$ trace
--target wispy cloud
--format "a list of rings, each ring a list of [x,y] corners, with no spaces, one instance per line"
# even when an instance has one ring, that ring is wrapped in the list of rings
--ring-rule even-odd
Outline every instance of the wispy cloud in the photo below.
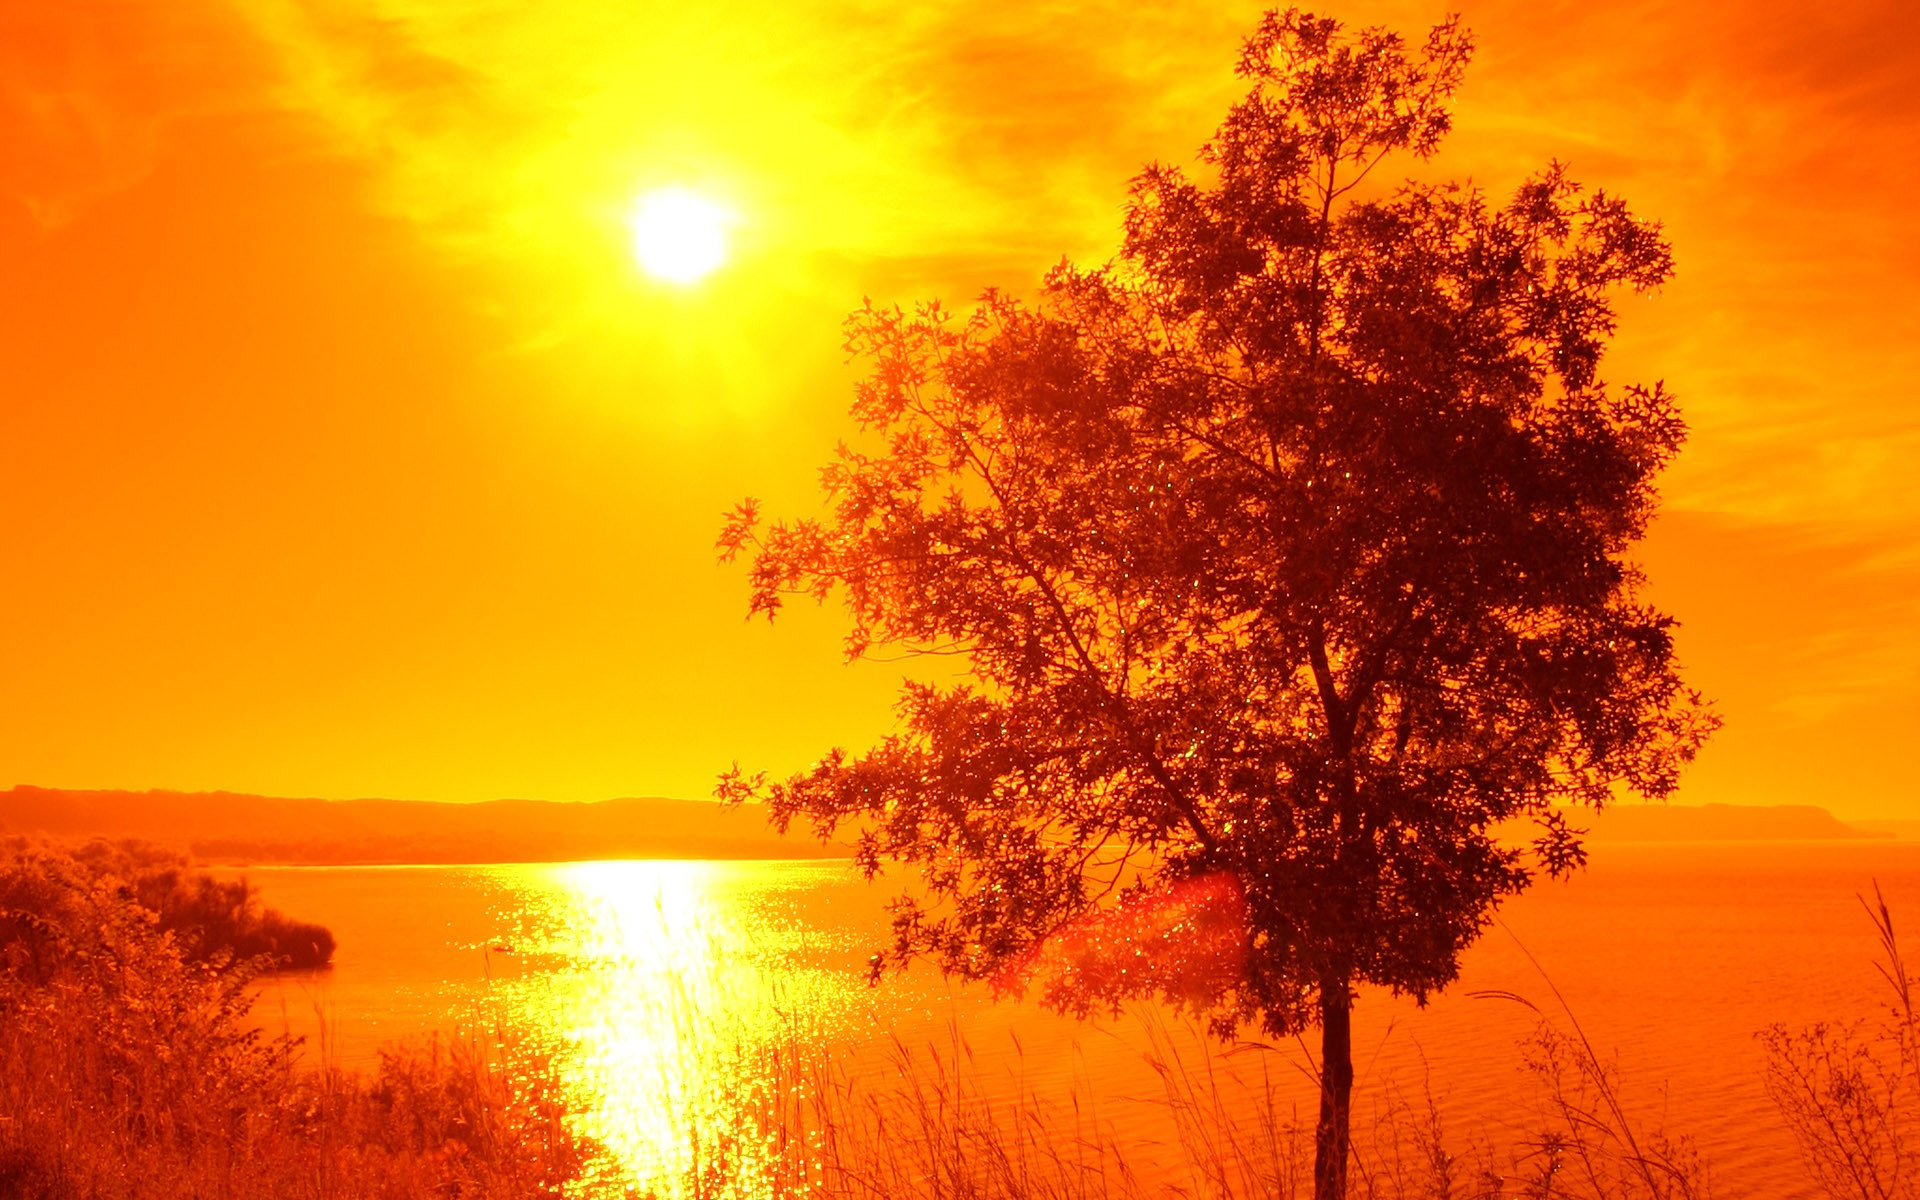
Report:
[[[59,4],[0,5],[0,191],[41,228],[62,226],[87,204],[132,185],[152,170],[166,124],[185,116],[262,102],[272,65],[257,53],[243,24],[221,8],[190,3],[174,5],[69,0]]]

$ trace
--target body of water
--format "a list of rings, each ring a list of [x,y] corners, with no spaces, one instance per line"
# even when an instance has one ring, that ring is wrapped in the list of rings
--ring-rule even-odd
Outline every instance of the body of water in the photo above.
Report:
[[[352,1067],[373,1064],[382,1042],[436,1032],[521,1030],[558,1050],[595,1130],[640,1177],[664,1181],[682,1168],[689,1113],[713,1120],[715,1099],[737,1094],[754,1045],[814,1046],[840,1064],[884,1074],[904,1052],[961,1060],[983,1094],[1100,1102],[1099,1119],[1148,1175],[1179,1170],[1164,1084],[1147,1059],[1180,1051],[1189,1073],[1225,1080],[1225,1092],[1272,1088],[1308,1122],[1314,1101],[1295,1046],[1211,1056],[1189,1024],[1146,1008],[1084,1024],[920,970],[868,987],[866,956],[886,940],[885,885],[869,887],[840,862],[622,861],[542,865],[255,869],[248,872],[272,907],[331,927],[340,943],[332,970],[269,982],[257,1010],[268,1026],[305,1036],[309,1052]],[[1719,1195],[1814,1196],[1794,1143],[1765,1094],[1758,1032],[1769,1025],[1882,1019],[1889,996],[1874,969],[1877,940],[1856,896],[1878,879],[1898,917],[1920,912],[1920,843],[1598,845],[1589,870],[1572,881],[1543,883],[1510,905],[1466,958],[1459,983],[1424,1007],[1383,995],[1363,995],[1355,1016],[1359,1124],[1393,1095],[1436,1108],[1459,1143],[1524,1143],[1537,1113],[1525,1047],[1540,1018],[1522,1003],[1470,994],[1496,991],[1523,997],[1568,1030],[1573,1020],[1616,1071],[1636,1120],[1690,1138],[1708,1163]]]

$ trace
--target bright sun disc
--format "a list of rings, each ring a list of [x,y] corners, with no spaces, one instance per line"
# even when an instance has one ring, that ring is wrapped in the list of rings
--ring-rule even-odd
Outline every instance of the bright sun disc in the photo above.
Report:
[[[667,187],[647,193],[638,200],[630,219],[634,252],[644,271],[657,278],[681,284],[695,282],[720,266],[725,260],[727,249],[727,230],[732,214],[692,190],[681,187]]]

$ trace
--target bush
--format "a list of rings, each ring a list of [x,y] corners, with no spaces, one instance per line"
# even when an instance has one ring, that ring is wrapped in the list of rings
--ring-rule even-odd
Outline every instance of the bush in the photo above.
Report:
[[[260,904],[255,888],[244,878],[223,879],[191,869],[188,858],[176,851],[135,840],[94,840],[70,852],[76,865],[97,881],[115,880],[126,889],[131,899],[156,915],[160,931],[173,933],[187,959],[210,962],[223,953],[234,959],[266,958],[271,969],[307,969],[329,965],[335,946],[332,933],[321,925],[296,921]]]
[[[0,1195],[56,1200],[169,1200],[174,1197],[528,1197],[584,1194],[573,1183],[614,1176],[597,1144],[575,1133],[567,1117],[557,1065],[549,1056],[508,1054],[501,1042],[457,1041],[391,1049],[371,1076],[301,1066],[291,1039],[264,1037],[249,1021],[253,979],[275,959],[241,953],[262,938],[300,925],[263,916],[250,891],[188,874],[181,862],[143,847],[94,845],[74,852],[15,839],[0,858]]]

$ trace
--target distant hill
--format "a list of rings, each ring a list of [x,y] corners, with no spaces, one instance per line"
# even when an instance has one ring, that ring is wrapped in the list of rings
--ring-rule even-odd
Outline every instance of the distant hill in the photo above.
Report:
[[[1913,840],[1920,839],[1920,821],[1892,819],[1865,819],[1849,822],[1855,827],[1877,837],[1890,837],[1902,840]]]
[[[1724,842],[1857,840],[1893,838],[1893,832],[1858,828],[1840,821],[1824,808],[1808,805],[1753,806],[1722,804],[1692,805],[1652,803],[1631,803],[1612,806],[1598,812],[1576,808],[1566,811],[1572,827],[1588,830],[1585,840],[1592,843],[1629,842]],[[1518,836],[1527,837],[1521,824]]]
[[[802,830],[781,838],[752,807],[728,809],[715,802],[637,797],[578,803],[510,799],[468,804],[373,799],[335,800],[285,798],[221,792],[63,790],[21,785],[0,793],[0,832],[41,834],[66,839],[133,837],[183,848],[203,863],[314,865],[574,861],[613,858],[845,858],[847,848],[822,845]]]
[[[0,832],[39,833],[65,839],[133,837],[183,848],[203,863],[314,865],[571,861],[611,858],[835,858],[849,855],[845,846],[823,846],[802,830],[782,838],[750,807],[728,809],[715,802],[635,797],[580,803],[511,799],[465,804],[379,799],[332,800],[285,798],[223,792],[61,790],[22,785],[0,792]],[[1866,829],[1843,823],[1824,809],[1807,805],[1774,806],[1623,804],[1602,811],[1570,810],[1569,819],[1592,843],[1858,840],[1895,837],[1889,821]],[[1531,825],[1516,823],[1501,832],[1514,840],[1531,840]]]

